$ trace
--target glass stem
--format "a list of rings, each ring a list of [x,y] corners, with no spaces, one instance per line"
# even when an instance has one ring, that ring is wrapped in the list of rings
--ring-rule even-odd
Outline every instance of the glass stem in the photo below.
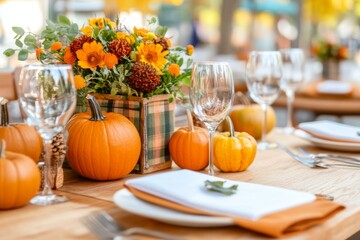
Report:
[[[42,195],[53,195],[53,193],[51,189],[50,178],[51,180],[51,166],[52,148],[52,139],[48,139],[50,140],[44,140],[44,144],[45,154],[44,159],[45,163],[44,174],[44,186],[42,191]]]
[[[214,172],[213,159],[213,153],[214,155],[213,148],[213,138],[215,133],[215,129],[211,128],[210,130],[209,128],[209,158],[208,173],[209,175],[214,176]]]
[[[293,108],[294,96],[294,92],[292,91],[286,91],[287,101],[287,127],[289,128],[293,128],[293,124],[292,120],[293,114]]]
[[[268,105],[266,104],[261,104],[261,105],[263,112],[263,120],[262,129],[261,142],[265,142],[266,141],[266,137],[267,123],[267,113]]]

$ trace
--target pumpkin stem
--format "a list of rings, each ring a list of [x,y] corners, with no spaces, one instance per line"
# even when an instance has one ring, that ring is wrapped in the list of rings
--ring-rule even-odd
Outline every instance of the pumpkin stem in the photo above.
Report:
[[[194,128],[192,115],[190,110],[188,109],[186,109],[187,116],[188,122],[188,128],[190,132],[194,132]]]
[[[0,126],[8,126],[9,124],[8,108],[7,107],[8,100],[2,97],[0,99]]]
[[[102,113],[101,108],[99,104],[96,100],[95,97],[89,94],[86,97],[86,98],[88,101],[90,108],[91,112],[91,116],[90,120],[93,121],[100,121],[104,119],[105,119],[105,117]]]
[[[246,106],[252,105],[251,104],[251,102],[248,97],[241,92],[236,92],[235,96],[238,100],[241,103]]]
[[[229,131],[230,135],[229,137],[234,137],[235,136],[234,133],[234,127],[231,119],[228,115],[226,118],[226,119],[228,123],[229,127]]]
[[[3,139],[2,138],[0,149],[0,158],[5,158],[5,153],[6,145],[6,141]]]

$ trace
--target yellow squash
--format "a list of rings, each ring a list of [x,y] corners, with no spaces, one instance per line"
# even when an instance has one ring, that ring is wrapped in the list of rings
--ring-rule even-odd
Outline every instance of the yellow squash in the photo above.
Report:
[[[225,132],[216,134],[214,138],[214,165],[220,170],[224,172],[238,172],[246,170],[250,166],[254,160],[256,154],[257,146],[256,140],[252,136],[245,132],[234,132],[234,130],[230,117],[226,117],[230,127],[230,132]]]

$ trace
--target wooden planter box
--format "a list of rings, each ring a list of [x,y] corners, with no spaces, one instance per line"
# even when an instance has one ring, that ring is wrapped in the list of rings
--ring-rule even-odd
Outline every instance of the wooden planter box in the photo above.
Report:
[[[175,103],[169,103],[168,99],[172,96],[170,95],[157,95],[150,98],[132,97],[127,98],[120,96],[116,96],[105,94],[93,94],[103,110],[107,112],[113,112],[122,114],[132,121],[139,132],[141,139],[142,146],[139,160],[133,172],[144,174],[172,167],[171,166],[171,160],[168,145],[171,135],[174,130],[174,113]]]

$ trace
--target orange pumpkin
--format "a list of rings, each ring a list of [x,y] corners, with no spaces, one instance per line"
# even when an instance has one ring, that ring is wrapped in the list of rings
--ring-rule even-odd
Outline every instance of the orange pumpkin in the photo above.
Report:
[[[220,170],[224,172],[238,172],[246,170],[250,166],[254,160],[256,154],[257,148],[257,144],[255,139],[249,134],[245,132],[234,132],[234,128],[230,117],[228,116],[226,119],[229,124],[230,132],[219,133],[215,135],[214,140],[214,165]]]
[[[189,110],[187,110],[188,127],[183,127],[174,132],[170,139],[169,145],[169,149],[172,160],[176,163],[179,167],[192,170],[201,170],[205,168],[208,164],[209,160],[209,147],[208,134],[206,129],[199,127],[193,126],[193,122],[191,114]]]
[[[21,207],[27,204],[36,194],[40,186],[40,172],[37,166],[33,160],[29,157],[22,154],[5,151],[5,142],[4,140],[1,148],[0,159],[0,209],[11,209]]]
[[[8,150],[14,152],[24,154],[30,157],[37,163],[41,154],[43,147],[43,143],[42,139],[34,127],[28,125],[24,123],[9,124],[9,119],[7,106],[8,100],[2,98],[0,101],[1,114],[0,117],[0,139],[4,139],[6,141]]]
[[[121,114],[113,113],[102,113],[99,105],[93,96],[87,96],[91,112],[77,114],[72,117],[67,124],[68,136],[68,147],[66,156],[70,165],[76,172],[85,177],[96,180],[112,180],[121,178],[130,173],[134,168],[139,158],[141,149],[141,142],[139,134],[133,123]]]

